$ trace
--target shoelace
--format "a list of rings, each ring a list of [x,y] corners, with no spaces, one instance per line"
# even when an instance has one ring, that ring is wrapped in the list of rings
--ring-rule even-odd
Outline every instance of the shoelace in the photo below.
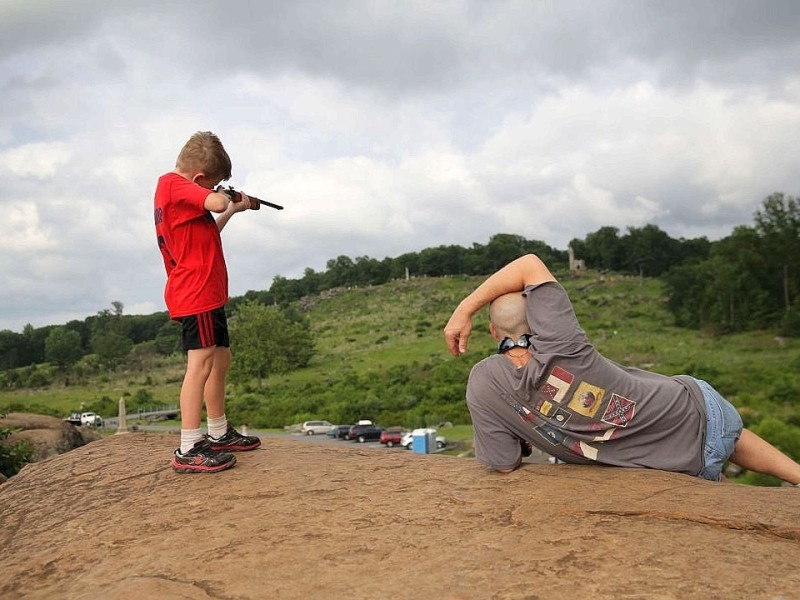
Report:
[[[211,446],[210,442],[206,439],[198,441],[186,454],[182,456],[194,455],[202,452],[206,452],[211,450]]]

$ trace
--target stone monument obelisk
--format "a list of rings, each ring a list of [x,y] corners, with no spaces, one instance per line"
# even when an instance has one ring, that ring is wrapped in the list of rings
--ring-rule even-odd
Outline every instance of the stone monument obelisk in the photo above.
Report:
[[[127,423],[126,422],[126,412],[125,399],[123,395],[119,400],[118,411],[118,426],[116,434],[121,434],[128,433]]]

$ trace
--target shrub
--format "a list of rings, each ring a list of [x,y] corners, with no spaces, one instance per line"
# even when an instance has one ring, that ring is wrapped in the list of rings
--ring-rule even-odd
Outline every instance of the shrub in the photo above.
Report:
[[[24,465],[30,462],[33,454],[33,450],[30,444],[24,440],[13,443],[4,443],[4,441],[13,431],[10,429],[4,428],[0,430],[0,473],[7,477],[10,477],[18,473]]]
[[[753,427],[753,432],[768,441],[774,446],[795,460],[800,460],[800,429],[784,422],[774,417],[770,416],[761,420],[759,424]]]
[[[781,334],[788,337],[800,337],[800,309],[793,307],[785,313],[781,323]]]

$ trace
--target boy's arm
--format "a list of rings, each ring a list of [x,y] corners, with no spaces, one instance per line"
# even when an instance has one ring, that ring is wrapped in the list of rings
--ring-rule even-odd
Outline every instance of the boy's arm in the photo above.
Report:
[[[232,216],[236,213],[250,208],[250,201],[246,194],[240,192],[236,201],[232,200],[227,194],[220,192],[211,192],[206,198],[204,205],[206,209],[212,212],[219,213],[219,215],[216,219],[216,223],[219,231],[223,229]]]
[[[225,194],[221,192],[212,191],[206,195],[204,202],[204,208],[209,211],[216,213],[222,213],[227,209],[230,203],[230,198]]]
[[[521,292],[526,286],[556,280],[545,264],[536,256],[532,254],[527,254],[513,261],[494,273],[460,303],[451,316],[444,330],[445,339],[450,351],[454,356],[458,356],[466,351],[467,343],[472,327],[472,317],[476,312],[499,296],[516,291]]]

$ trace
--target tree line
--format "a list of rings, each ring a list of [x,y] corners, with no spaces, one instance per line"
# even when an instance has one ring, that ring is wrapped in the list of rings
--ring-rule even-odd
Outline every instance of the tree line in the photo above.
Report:
[[[786,336],[800,336],[800,204],[796,198],[776,192],[766,198],[754,216],[754,226],[738,226],[730,236],[713,243],[704,237],[690,239],[674,239],[654,224],[629,228],[623,235],[616,227],[604,226],[582,239],[574,238],[569,244],[577,257],[590,269],[664,279],[668,306],[677,325],[693,328],[708,328],[722,333],[776,327]],[[338,286],[378,285],[407,276],[488,275],[523,254],[535,253],[556,272],[568,267],[568,253],[518,235],[497,233],[486,245],[474,244],[469,248],[454,245],[440,246],[381,260],[364,256],[354,259],[342,255],[328,261],[324,273],[308,269],[300,279],[275,277],[269,291],[248,291],[243,298],[260,302],[283,304]]]
[[[588,268],[647,277],[660,277],[665,283],[666,301],[677,325],[694,328],[709,328],[722,333],[774,327],[786,336],[800,336],[800,204],[796,198],[777,192],[765,198],[752,226],[740,226],[724,239],[712,243],[706,238],[674,239],[655,225],[628,228],[624,235],[615,227],[604,227],[570,243],[576,257],[583,260]],[[568,252],[515,234],[496,234],[484,245],[475,243],[470,247],[443,245],[380,260],[365,256],[352,259],[343,255],[329,260],[321,273],[307,267],[301,279],[275,276],[269,290],[253,291],[232,299],[227,308],[234,329],[237,311],[254,311],[257,306],[270,308],[270,314],[248,316],[248,322],[268,323],[264,352],[277,348],[307,326],[293,302],[333,288],[379,285],[392,280],[419,276],[488,275],[522,254],[536,253],[555,271],[567,270]],[[0,387],[34,387],[47,384],[49,369],[69,368],[77,377],[131,362],[145,362],[153,357],[169,355],[179,349],[179,329],[165,311],[147,315],[124,315],[122,302],[114,302],[111,307],[83,320],[37,328],[27,325],[20,333],[0,330]],[[278,362],[272,365],[254,360],[248,376],[261,378],[284,367]],[[303,364],[306,357],[294,357],[294,364]]]
[[[737,227],[731,235],[711,245],[708,257],[701,261],[690,261],[677,265],[663,275],[669,308],[677,325],[693,328],[711,328],[723,333],[777,327],[782,335],[795,337],[800,335],[800,203],[797,198],[775,192],[765,199],[760,210],[755,213],[755,225]]]

